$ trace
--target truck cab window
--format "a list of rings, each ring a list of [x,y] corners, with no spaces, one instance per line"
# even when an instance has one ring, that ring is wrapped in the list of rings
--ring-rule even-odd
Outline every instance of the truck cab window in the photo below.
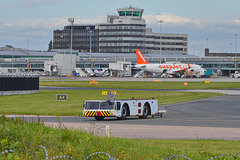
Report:
[[[121,104],[120,102],[117,102],[117,110],[120,110]]]

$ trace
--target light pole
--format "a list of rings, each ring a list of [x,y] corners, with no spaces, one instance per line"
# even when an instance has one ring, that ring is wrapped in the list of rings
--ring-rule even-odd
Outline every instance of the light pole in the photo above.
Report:
[[[92,30],[89,30],[90,42],[90,51],[89,49],[90,55],[90,60],[91,58],[92,47],[92,43],[91,36]]]
[[[28,49],[28,37],[27,39],[27,51]]]
[[[237,54],[237,34],[233,34],[235,35],[235,58]]]
[[[165,21],[162,20],[157,21],[160,23],[160,59],[161,57],[161,49],[162,51],[161,46],[161,39],[162,27],[162,23]]]
[[[12,71],[13,69],[13,61],[14,55],[12,53]]]
[[[68,22],[72,23],[71,24],[71,44],[70,48],[71,58],[71,71],[70,69],[72,75],[72,40],[73,28],[74,18],[68,18]]]
[[[61,34],[60,39],[60,48],[63,48],[63,36],[64,38],[63,34]]]
[[[234,64],[236,69],[238,67],[237,63],[238,65],[237,61],[236,56],[237,58],[237,34],[233,34],[235,35],[235,53]]]
[[[90,47],[89,50],[90,56],[90,60],[92,58],[91,54],[92,50],[92,41],[91,43],[92,39],[91,41],[91,35],[92,31],[90,27],[87,27],[86,29],[89,34],[89,43]]]
[[[206,48],[208,48],[208,37],[206,40]]]
[[[230,53],[232,53],[232,43],[230,43]]]

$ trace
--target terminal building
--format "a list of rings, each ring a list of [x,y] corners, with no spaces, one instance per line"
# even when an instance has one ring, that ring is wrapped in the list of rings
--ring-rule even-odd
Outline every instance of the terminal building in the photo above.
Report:
[[[90,38],[91,40],[91,52],[99,52],[99,31],[98,26],[92,25],[73,25],[75,26],[65,26],[64,29],[60,30],[54,30],[53,35],[53,47],[55,50],[62,49],[70,49],[71,41],[71,28],[73,27],[72,46],[73,50],[77,50],[80,52],[90,52]]]
[[[0,74],[8,74],[20,72],[26,72],[41,73],[45,75],[62,76],[69,74],[71,74],[77,70],[81,70],[86,71],[104,69],[115,70],[113,75],[118,75],[122,72],[128,72],[124,75],[128,75],[128,76],[136,74],[138,71],[132,66],[137,63],[136,53],[125,53],[120,54],[116,53],[103,53],[99,54],[98,52],[94,53],[73,51],[71,56],[70,50],[61,50],[52,52],[34,51],[30,50],[12,49],[2,48],[0,51]],[[240,57],[198,57],[191,55],[170,55],[148,54],[143,54],[150,63],[161,63],[159,62],[168,63],[185,63],[196,64],[200,65],[204,68],[212,71],[212,73],[217,74],[221,76],[229,76],[236,71],[240,71]],[[114,64],[119,66],[119,69],[112,67]],[[240,56],[240,53],[236,54]]]
[[[144,10],[130,6],[131,7],[117,9],[118,15],[107,15],[107,23],[103,24],[89,25],[69,25],[60,30],[54,30],[53,35],[53,49],[70,49],[71,35],[70,37],[72,27],[73,31],[72,38],[73,44],[73,49],[82,52],[111,53],[134,53],[136,48],[140,49],[144,53],[148,54],[155,53],[159,53],[160,50],[162,54],[169,54],[188,55],[188,34],[157,33],[153,33],[151,28],[146,28],[146,24],[144,19],[142,17]]]
[[[240,57],[240,53],[234,53],[220,52],[210,52],[209,48],[205,48],[205,57]]]
[[[145,45],[146,49],[146,53],[154,53],[168,55],[172,55],[176,54],[181,55],[187,55],[188,53],[188,35],[186,34],[180,34],[162,33],[154,33],[151,28],[147,28],[146,31],[146,41]]]

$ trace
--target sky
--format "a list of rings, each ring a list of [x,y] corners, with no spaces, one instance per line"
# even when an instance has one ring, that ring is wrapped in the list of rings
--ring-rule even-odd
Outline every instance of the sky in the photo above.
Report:
[[[69,24],[68,19],[70,17],[74,18],[74,24],[89,24],[106,23],[108,14],[117,14],[117,8],[123,8],[131,6],[144,9],[143,18],[146,22],[148,28],[152,28],[153,32],[160,32],[160,27],[159,20],[163,20],[162,27],[162,33],[173,33],[188,34],[188,54],[204,57],[204,50],[207,46],[211,52],[240,52],[240,4],[240,0],[164,0],[79,0],[0,0],[0,47],[7,45],[11,45],[16,48],[21,48],[33,50],[39,50],[46,51],[48,48],[48,44],[53,38],[53,30],[60,29]]]

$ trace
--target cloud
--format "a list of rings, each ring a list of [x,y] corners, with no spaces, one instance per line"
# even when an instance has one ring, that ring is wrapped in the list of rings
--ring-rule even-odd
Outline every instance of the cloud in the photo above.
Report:
[[[142,17],[146,20],[147,27],[153,29],[153,32],[159,32],[159,20],[164,20],[163,27],[163,33],[181,33],[188,34],[189,46],[188,44],[189,54],[193,54],[203,56],[204,52],[204,48],[206,47],[206,39],[208,39],[208,47],[214,52],[229,52],[230,44],[234,44],[234,38],[235,40],[234,34],[239,32],[240,20],[238,19],[233,20],[229,18],[230,19],[200,19],[185,17],[178,16],[170,13],[160,13],[162,14],[150,15],[146,15]],[[239,36],[240,38],[240,33]]]
[[[6,23],[4,23],[3,26],[9,28],[9,27],[13,27],[13,24],[8,22]]]
[[[182,28],[194,30],[194,29],[199,30],[203,30],[205,29],[215,31],[223,31],[227,28],[232,31],[232,30],[236,31],[235,30],[240,23],[240,21],[235,21],[237,20],[226,22],[214,22],[209,20],[203,19],[195,19],[186,17],[182,17],[169,13],[160,13],[162,14],[154,15],[147,15],[143,16],[143,19],[145,19],[147,24],[150,28],[159,27],[159,20],[163,20],[164,21],[163,26],[164,24],[164,28]],[[13,28],[27,28],[43,30],[47,29],[51,30],[56,29],[60,29],[69,24],[68,19],[69,17],[64,16],[66,17],[44,18],[39,18],[17,19],[8,19],[7,23],[0,20],[0,29],[2,28],[6,29]],[[84,18],[74,17],[74,24],[81,24],[79,25],[89,24],[106,23],[106,16],[98,16],[100,17],[88,18]],[[41,0],[21,0],[23,1],[29,5],[37,4]],[[59,0],[43,0],[43,2],[49,1],[54,2],[61,1]]]
[[[146,19],[146,23],[149,25],[154,25],[158,23],[159,23],[160,20],[163,20],[164,22],[164,24],[173,26],[184,26],[191,25],[191,27],[193,26],[199,29],[202,29],[206,27],[209,22],[208,20],[200,19],[194,19],[186,17],[182,17],[169,13],[162,13],[158,15],[146,15],[142,17],[145,19]]]
[[[163,26],[164,30],[168,30],[167,29],[171,32],[179,31],[183,31],[187,33],[185,34],[190,34],[195,33],[193,34],[198,35],[201,31],[201,34],[206,33],[216,34],[220,35],[227,34],[231,34],[238,33],[239,31],[240,20],[239,19],[235,20],[228,20],[230,21],[224,20],[218,20],[198,19],[194,18],[182,17],[169,13],[160,13],[162,14],[154,15],[146,15],[142,17],[146,20],[146,24],[151,28],[157,28],[159,31],[159,20],[163,20]]]
[[[19,7],[28,8],[40,6],[44,6],[54,4],[60,3],[64,0],[21,0],[19,1],[14,3],[10,1],[6,2],[8,3],[2,4],[1,3],[0,9],[4,9],[15,8],[17,7],[18,9]]]
[[[23,5],[21,6],[28,7],[43,6],[51,4],[54,4],[62,2],[64,0],[21,0],[20,3],[21,4]]]
[[[47,45],[49,41],[53,39],[53,30],[60,29],[62,29],[65,25],[69,25],[68,18],[70,17],[57,17],[53,18],[40,18],[18,19],[10,19],[4,20],[0,19],[0,32],[1,38],[4,40],[0,41],[0,46],[3,46],[7,44],[10,44],[18,48],[26,48],[26,39],[29,39],[29,44],[31,41],[31,49],[41,50],[45,50],[47,49]],[[84,18],[74,17],[75,19],[74,25],[79,24],[81,25],[88,24],[106,23],[106,16],[101,16],[103,17],[88,18]]]
[[[12,20],[8,22],[2,23],[2,27],[1,26],[1,21],[0,24],[0,28],[2,28],[3,27],[6,29],[10,27],[11,28],[22,28],[40,29],[51,29],[49,30],[56,29],[60,29],[69,24],[68,19],[70,17],[58,17],[54,18],[41,18],[35,19],[37,18],[31,19],[18,19]],[[89,19],[83,18],[75,18],[75,20],[74,24],[91,24],[104,23],[106,18],[104,17],[97,17],[95,18],[87,18]]]
[[[20,48],[24,48],[26,39],[31,39],[32,45],[32,49],[39,49],[43,50],[47,48],[46,47],[49,41],[53,39],[53,30],[60,29],[62,29],[65,25],[69,25],[68,18],[69,17],[58,17],[54,18],[50,18],[44,19],[46,18],[30,19],[16,19],[12,20],[12,19],[7,22],[0,20],[0,34],[2,39],[3,39],[0,43],[1,46],[8,44],[19,47]],[[80,25],[89,24],[93,24],[102,23],[106,22],[106,17],[104,16],[105,17],[85,18],[75,18],[75,20],[74,24],[82,24]]]

